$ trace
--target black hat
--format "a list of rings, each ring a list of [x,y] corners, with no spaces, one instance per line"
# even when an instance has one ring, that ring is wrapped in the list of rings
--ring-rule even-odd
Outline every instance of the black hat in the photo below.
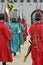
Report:
[[[36,13],[35,16],[35,20],[39,21],[40,19],[41,21],[41,17],[40,13]]]
[[[12,22],[16,22],[16,18],[12,18]]]
[[[2,12],[0,15],[0,20],[5,18],[4,14]]]

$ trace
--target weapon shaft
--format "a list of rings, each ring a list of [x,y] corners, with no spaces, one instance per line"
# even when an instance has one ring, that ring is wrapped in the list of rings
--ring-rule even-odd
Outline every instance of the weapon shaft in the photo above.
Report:
[[[26,57],[30,54],[31,50],[31,44],[29,48],[28,47],[27,55],[24,57]]]

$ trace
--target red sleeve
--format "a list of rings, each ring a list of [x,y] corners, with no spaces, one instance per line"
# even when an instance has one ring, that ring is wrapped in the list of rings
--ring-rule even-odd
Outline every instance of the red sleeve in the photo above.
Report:
[[[40,26],[40,31],[39,31],[41,34],[40,33],[41,37],[41,44],[39,41],[39,47],[42,52],[43,52],[43,23],[41,27]]]
[[[22,22],[23,26],[24,24],[25,31],[27,31],[27,26],[25,22]]]
[[[25,29],[27,32],[27,25],[25,23]]]
[[[42,24],[41,31],[41,36],[43,42],[43,26]]]
[[[4,35],[7,40],[11,40],[12,36],[10,29],[8,28],[4,25],[3,26],[3,33]]]
[[[28,32],[30,35],[31,37],[32,35],[32,30],[31,25],[28,31]]]

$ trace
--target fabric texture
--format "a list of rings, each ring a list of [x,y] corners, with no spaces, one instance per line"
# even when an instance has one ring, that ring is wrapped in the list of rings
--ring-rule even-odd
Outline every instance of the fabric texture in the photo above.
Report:
[[[10,51],[10,48],[8,44],[8,41],[11,40],[11,36],[12,38],[10,30],[5,26],[3,22],[2,23],[0,19],[0,61],[3,62],[12,62],[12,55]]]
[[[14,52],[18,52],[19,50],[19,36],[18,38],[19,30],[19,25],[17,23],[13,23],[8,27],[11,29],[12,35],[11,46],[11,50],[14,54]]]
[[[30,27],[28,32],[30,33],[32,43],[31,52],[32,61],[32,65],[43,65],[43,25],[38,22],[36,22],[37,28],[36,32],[37,30],[37,42],[38,48],[34,48],[34,36],[35,24],[32,24]]]

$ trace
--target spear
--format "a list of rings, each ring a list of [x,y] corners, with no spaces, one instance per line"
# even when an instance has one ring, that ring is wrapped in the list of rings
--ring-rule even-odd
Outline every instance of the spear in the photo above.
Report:
[[[8,15],[8,21],[10,24],[10,14],[8,9],[8,5],[7,4],[9,0],[6,0],[5,4],[6,3],[5,7],[6,5],[6,8],[5,8]]]

